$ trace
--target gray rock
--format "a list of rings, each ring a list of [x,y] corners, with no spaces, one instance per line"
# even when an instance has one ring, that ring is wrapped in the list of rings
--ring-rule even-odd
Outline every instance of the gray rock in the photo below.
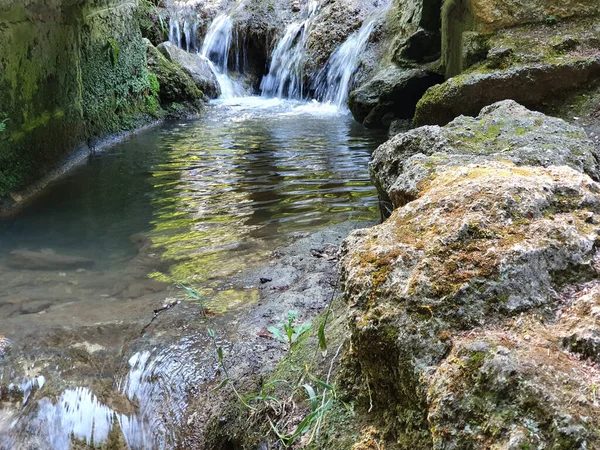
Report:
[[[157,46],[157,49],[170,61],[179,65],[187,75],[189,75],[196,85],[204,94],[210,98],[216,98],[220,96],[221,90],[216,77],[211,69],[210,64],[206,58],[198,54],[189,53],[184,50],[179,48],[170,42],[164,42]]]
[[[586,306],[579,298],[579,312],[548,325],[540,316],[556,317],[556,311],[569,300],[558,301],[557,289],[573,290],[596,282],[600,258],[596,250],[599,228],[588,220],[590,211],[600,211],[600,185],[589,176],[599,177],[594,148],[581,129],[528,110],[510,100],[485,108],[477,118],[460,117],[444,128],[429,125],[397,136],[375,151],[371,168],[380,190],[391,198],[397,208],[383,224],[351,233],[342,245],[340,264],[343,293],[350,311],[351,359],[360,363],[356,380],[368,380],[370,401],[400,442],[410,442],[413,447],[441,449],[480,448],[485,441],[503,449],[524,446],[551,448],[559,441],[563,448],[596,448],[600,443],[597,420],[587,421],[594,409],[592,397],[573,402],[573,392],[589,392],[591,383],[580,360],[566,357],[557,347],[586,339],[586,355],[596,353],[597,329],[589,329],[593,316],[577,328],[573,325],[600,310],[598,296],[590,296]]]
[[[429,87],[443,81],[443,77],[438,74],[421,69],[404,69],[391,65],[376,73],[371,80],[350,93],[349,98],[349,107],[356,120],[369,128],[386,128],[394,118],[401,119],[409,119],[413,116],[417,102]]]
[[[579,88],[588,86],[600,77],[600,58],[584,58],[561,59],[551,63],[536,63],[517,66],[504,70],[465,73],[451,78],[441,85],[430,88],[419,102],[416,108],[414,119],[415,125],[424,125],[431,124],[444,125],[459,115],[476,115],[479,110],[485,106],[504,99],[512,99],[530,108],[538,108],[545,102]]]
[[[374,181],[382,197],[390,199],[396,208],[416,198],[420,191],[419,185],[445,168],[503,160],[511,162],[518,166],[537,166],[548,167],[558,165],[566,165],[595,179],[600,180],[597,150],[582,128],[569,124],[562,120],[530,111],[513,101],[507,100],[484,108],[476,118],[460,116],[445,127],[429,126],[418,128],[396,136],[379,147],[374,154],[370,166]]]

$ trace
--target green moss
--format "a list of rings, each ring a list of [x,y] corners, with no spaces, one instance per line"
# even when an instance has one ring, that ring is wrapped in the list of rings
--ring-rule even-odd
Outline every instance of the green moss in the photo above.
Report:
[[[62,158],[89,137],[133,128],[147,120],[148,115],[160,116],[161,111],[157,104],[157,80],[148,77],[146,70],[145,46],[139,31],[133,5],[119,3],[110,7],[89,2],[61,11],[59,2],[49,4],[47,12],[49,17],[63,17],[64,21],[41,20],[21,8],[2,10],[0,15],[6,25],[0,29],[0,95],[3,116],[11,119],[4,122],[0,136],[0,198],[31,183],[59,164]]]

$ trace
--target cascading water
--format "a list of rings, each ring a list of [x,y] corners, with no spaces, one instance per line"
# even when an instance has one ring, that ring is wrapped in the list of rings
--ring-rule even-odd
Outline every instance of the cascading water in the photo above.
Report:
[[[348,37],[346,41],[332,53],[327,63],[319,72],[313,84],[315,91],[315,96],[318,100],[332,103],[340,107],[345,106],[354,76],[360,63],[360,58],[366,47],[370,36],[374,28],[385,15],[391,6],[391,2],[389,0],[383,5],[375,9],[373,13],[364,21],[360,29]]]
[[[233,22],[229,14],[223,14],[216,17],[209,27],[200,52],[209,62],[220,86],[222,92],[221,97],[226,99],[243,95],[243,89],[229,77],[228,70],[229,54],[231,47],[233,32]]]
[[[183,1],[171,1],[167,3],[167,9],[169,17],[169,41],[181,48],[189,52],[194,52],[198,50],[198,40],[197,31],[199,23],[198,16],[195,10],[196,2],[194,1],[187,2]]]
[[[301,22],[296,22],[289,25],[284,36],[279,42],[274,50],[269,72],[263,79],[260,86],[262,95],[269,97],[285,97],[302,99],[304,95],[303,88],[303,66],[306,53],[306,45],[312,23],[319,10],[319,2],[315,0],[310,0],[305,11],[305,19]]]

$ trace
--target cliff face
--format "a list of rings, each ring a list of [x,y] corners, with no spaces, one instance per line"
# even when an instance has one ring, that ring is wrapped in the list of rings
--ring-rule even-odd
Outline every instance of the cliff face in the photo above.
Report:
[[[0,120],[7,119],[0,134],[0,197],[32,182],[54,167],[79,144],[92,136],[133,127],[135,119],[150,109],[151,85],[146,69],[146,49],[137,25],[136,3],[123,0],[95,0],[83,1],[61,0],[32,1],[18,0],[0,5]]]

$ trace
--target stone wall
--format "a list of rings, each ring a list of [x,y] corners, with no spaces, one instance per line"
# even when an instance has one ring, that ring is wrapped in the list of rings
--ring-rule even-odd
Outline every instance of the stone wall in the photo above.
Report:
[[[78,2],[74,0],[13,0],[0,6],[0,120],[7,119],[0,128],[0,198],[33,182],[53,168],[78,145],[93,136],[133,127],[135,118],[148,109],[149,82],[146,70],[145,46],[137,24],[137,2],[122,0],[86,0]]]

